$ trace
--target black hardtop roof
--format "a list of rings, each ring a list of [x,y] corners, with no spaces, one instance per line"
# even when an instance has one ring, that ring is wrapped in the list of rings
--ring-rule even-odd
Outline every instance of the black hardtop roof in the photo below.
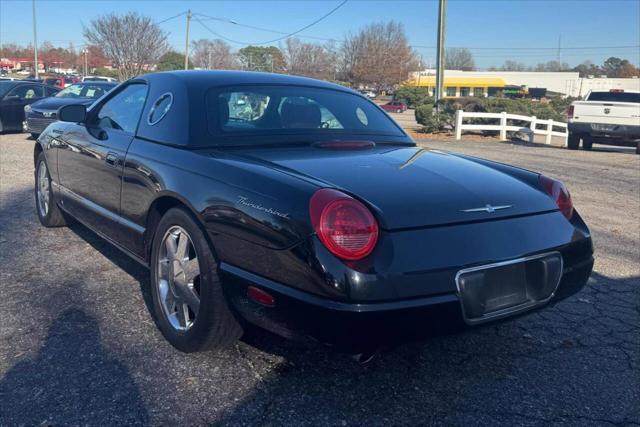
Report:
[[[172,71],[153,73],[140,76],[139,78],[151,82],[157,79],[163,79],[170,76],[182,81],[187,86],[190,88],[198,87],[202,89],[207,89],[213,87],[217,87],[239,85],[261,85],[265,84],[306,86],[339,90],[347,92],[359,94],[351,89],[343,86],[325,81],[304,77],[273,73],[245,71],[223,70],[182,70],[180,71]]]

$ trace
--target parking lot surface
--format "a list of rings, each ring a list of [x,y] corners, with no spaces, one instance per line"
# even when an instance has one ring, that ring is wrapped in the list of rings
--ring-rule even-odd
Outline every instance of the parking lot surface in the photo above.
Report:
[[[529,168],[563,180],[571,190],[574,202],[593,232],[596,255],[595,270],[585,290],[551,308],[501,323],[386,350],[365,367],[326,348],[304,346],[265,334],[253,334],[225,352],[182,355],[164,340],[148,314],[148,272],[80,225],[51,230],[41,227],[34,212],[32,142],[22,134],[0,135],[0,425],[138,424],[297,425],[564,425],[640,425],[640,157],[627,150],[570,151],[551,147],[479,142],[424,142],[429,148],[467,153]]]

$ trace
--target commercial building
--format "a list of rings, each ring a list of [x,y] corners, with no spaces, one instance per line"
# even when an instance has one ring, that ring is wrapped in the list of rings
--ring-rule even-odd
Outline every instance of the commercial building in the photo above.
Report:
[[[474,71],[445,70],[444,79],[445,97],[474,96],[488,96],[512,86],[523,87],[528,89],[543,88],[548,92],[555,93],[567,96],[580,97],[585,95],[591,90],[621,89],[626,90],[640,90],[640,78],[619,78],[591,77],[581,78],[577,72],[556,72]],[[432,95],[434,90],[436,69],[428,69],[420,72],[411,73],[408,83],[416,86],[427,87]]]

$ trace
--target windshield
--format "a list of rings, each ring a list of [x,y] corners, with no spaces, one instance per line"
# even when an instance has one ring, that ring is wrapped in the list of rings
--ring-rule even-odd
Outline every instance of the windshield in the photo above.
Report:
[[[83,98],[96,99],[100,97],[109,91],[113,86],[90,84],[75,84],[66,88],[59,92],[54,96],[64,98]]]
[[[592,92],[589,96],[587,100],[590,101],[618,102],[623,102],[640,103],[640,93],[622,92],[614,92]]]
[[[244,86],[209,92],[207,106],[210,131],[215,134],[225,133],[270,135],[289,134],[311,134],[324,135],[349,133],[403,136],[402,131],[386,114],[369,101],[357,95],[336,90],[307,87],[271,85],[272,86]]]

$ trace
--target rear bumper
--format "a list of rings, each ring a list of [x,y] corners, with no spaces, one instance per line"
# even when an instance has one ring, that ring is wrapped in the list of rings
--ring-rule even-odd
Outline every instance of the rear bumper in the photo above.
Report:
[[[571,122],[567,124],[569,132],[584,135],[590,135],[594,140],[593,142],[597,143],[601,142],[607,144],[619,144],[630,143],[640,139],[640,126],[626,125],[612,125],[612,127],[606,130],[600,130],[592,128],[592,123],[579,123]]]
[[[220,266],[224,279],[225,293],[238,314],[247,321],[284,337],[301,340],[311,339],[331,345],[342,351],[356,353],[372,347],[457,332],[469,327],[465,322],[460,300],[456,292],[404,300],[370,303],[343,302],[327,299],[307,293],[253,274],[225,263]],[[589,240],[589,250],[585,250],[578,256],[566,257],[562,277],[554,295],[548,302],[517,313],[522,314],[560,301],[574,294],[584,287],[593,269],[593,259]],[[256,286],[275,296],[276,304],[272,307],[263,306],[247,298],[247,286]]]

